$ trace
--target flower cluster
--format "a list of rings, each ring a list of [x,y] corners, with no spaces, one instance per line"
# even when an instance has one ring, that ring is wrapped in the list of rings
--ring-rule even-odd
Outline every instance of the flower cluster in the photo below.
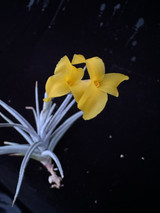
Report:
[[[129,80],[129,77],[123,74],[117,73],[113,73],[105,74],[105,67],[104,63],[100,57],[94,57],[87,59],[82,55],[78,54],[74,54],[73,58],[71,63],[67,56],[65,56],[59,61],[55,69],[54,73],[47,81],[46,86],[47,98],[43,101],[50,101],[54,97],[59,97],[67,94],[71,92],[73,95],[77,103],[77,107],[83,112],[83,119],[87,120],[91,119],[98,115],[104,108],[107,102],[108,98],[108,94],[118,97],[119,95],[117,88],[119,84],[125,80]],[[87,68],[90,79],[82,80],[86,68]],[[80,68],[76,68],[75,64],[76,65],[85,64],[84,69]]]

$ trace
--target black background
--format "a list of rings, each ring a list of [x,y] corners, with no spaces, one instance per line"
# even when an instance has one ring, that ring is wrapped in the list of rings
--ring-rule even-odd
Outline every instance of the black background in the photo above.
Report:
[[[5,0],[0,6],[0,93],[1,99],[16,109],[34,125],[31,112],[25,110],[25,106],[34,105],[34,87],[36,79],[39,84],[39,92],[41,103],[43,98],[45,83],[48,77],[53,74],[54,69],[60,58],[66,55],[71,59],[74,53],[82,54],[87,58],[98,56],[104,60],[106,67],[106,72],[119,72],[130,76],[130,80],[122,83],[119,87],[120,98],[110,97],[105,109],[100,115],[90,121],[78,120],[65,135],[54,150],[61,162],[65,173],[64,186],[59,190],[49,188],[47,171],[39,163],[32,160],[28,164],[20,193],[16,204],[21,208],[22,212],[71,212],[100,212],[143,212],[148,209],[155,213],[159,207],[160,177],[160,149],[159,124],[160,116],[159,112],[160,104],[159,98],[160,70],[160,23],[158,6],[155,1],[137,0],[133,1],[125,0],[118,1],[114,0],[102,1],[85,0],[77,1],[71,0],[57,1],[51,0],[47,8],[42,12],[43,1],[33,5],[29,11],[26,6],[29,2],[19,0],[13,1]],[[0,156],[0,191],[7,194],[12,198],[15,191],[21,159],[20,157]],[[4,140],[13,141],[24,143],[23,139],[13,129],[0,129],[0,144],[2,145]],[[14,208],[7,211],[12,212]],[[0,213],[2,208],[0,203]]]

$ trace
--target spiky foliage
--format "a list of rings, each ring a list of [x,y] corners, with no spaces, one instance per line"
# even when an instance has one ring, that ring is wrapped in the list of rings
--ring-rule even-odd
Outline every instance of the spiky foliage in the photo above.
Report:
[[[74,98],[72,101],[72,95],[68,94],[63,102],[60,106],[56,112],[55,108],[56,104],[52,101],[43,103],[42,111],[39,108],[38,87],[36,82],[35,89],[35,98],[36,110],[32,107],[26,107],[27,109],[31,109],[33,112],[36,125],[36,129],[33,128],[27,120],[14,109],[5,103],[0,99],[0,106],[10,113],[17,121],[17,123],[14,122],[9,118],[0,112],[0,116],[8,123],[0,123],[0,127],[12,127],[19,132],[28,143],[29,144],[20,144],[13,142],[4,142],[5,146],[0,146],[0,155],[7,154],[14,154],[15,156],[19,155],[24,157],[20,168],[18,181],[12,205],[14,205],[20,190],[26,166],[30,158],[34,159],[42,163],[47,169],[50,175],[48,180],[52,187],[60,188],[61,184],[61,181],[64,176],[62,167],[60,162],[58,158],[53,151],[55,147],[61,138],[70,127],[83,113],[80,111],[74,114],[62,123],[61,121],[68,111],[73,105],[75,102]],[[52,160],[54,161],[59,171],[60,175],[59,177],[53,168]],[[46,99],[46,93],[44,97]]]

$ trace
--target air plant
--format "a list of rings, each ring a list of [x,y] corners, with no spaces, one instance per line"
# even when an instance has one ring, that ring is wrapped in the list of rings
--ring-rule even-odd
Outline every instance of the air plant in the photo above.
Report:
[[[27,109],[31,109],[34,115],[36,126],[36,130],[29,124],[27,120],[16,111],[5,103],[0,100],[0,105],[16,118],[19,123],[15,123],[3,114],[0,113],[1,117],[9,123],[1,123],[0,127],[13,127],[24,137],[28,144],[20,144],[13,142],[5,142],[5,146],[0,146],[0,155],[7,154],[24,155],[24,157],[20,169],[16,191],[13,202],[13,205],[18,195],[23,179],[25,169],[30,158],[32,158],[42,163],[47,169],[50,172],[49,181],[52,187],[60,188],[62,179],[64,176],[61,164],[54,152],[53,152],[56,145],[61,138],[69,128],[77,119],[83,115],[83,120],[89,120],[97,116],[104,108],[108,100],[108,94],[118,97],[119,93],[117,87],[122,82],[129,79],[129,77],[120,73],[109,73],[105,74],[105,65],[101,58],[97,57],[86,59],[83,55],[75,54],[71,63],[67,56],[65,56],[58,62],[53,75],[49,77],[46,83],[46,91],[42,110],[39,109],[38,91],[37,82],[35,88],[35,96],[36,110],[32,107],[27,107]],[[77,101],[77,109],[81,110],[71,116],[61,124],[60,122],[64,116],[73,105]],[[56,104],[52,101],[54,97],[58,97],[67,95],[65,99],[56,112],[55,109]],[[60,175],[59,177],[53,168],[52,160],[54,161],[59,171]],[[82,79],[87,68],[90,79]],[[77,64],[86,65],[82,68],[76,68]]]
[[[31,109],[33,112],[36,125],[36,130],[32,127],[28,121],[14,109],[5,103],[0,99],[0,105],[14,117],[18,122],[18,123],[13,122],[13,121],[0,112],[0,116],[8,123],[0,123],[0,127],[12,127],[19,132],[28,143],[29,144],[20,144],[13,142],[4,142],[5,146],[0,146],[0,155],[7,154],[11,154],[15,155],[24,156],[23,160],[21,164],[17,186],[12,205],[13,206],[16,200],[19,193],[23,178],[26,166],[30,158],[34,159],[38,161],[44,165],[50,174],[48,180],[52,187],[60,188],[61,184],[61,181],[64,176],[62,167],[60,162],[58,158],[54,152],[53,152],[55,147],[64,134],[77,119],[83,115],[82,110],[74,114],[67,119],[61,124],[59,123],[73,105],[75,102],[74,98],[72,101],[72,94],[68,94],[63,102],[56,112],[55,110],[56,104],[52,101],[43,103],[41,112],[39,108],[38,91],[38,87],[36,82],[35,89],[35,98],[36,110],[32,107],[26,107],[26,109]],[[59,177],[55,171],[58,168],[60,176]],[[52,159],[55,163],[57,167],[56,169],[52,163]],[[47,98],[46,92],[44,98]]]

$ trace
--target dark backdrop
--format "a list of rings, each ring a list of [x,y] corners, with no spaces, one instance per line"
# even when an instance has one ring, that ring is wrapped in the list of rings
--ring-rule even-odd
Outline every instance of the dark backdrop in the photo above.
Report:
[[[57,155],[61,161],[65,173],[64,187],[59,190],[49,188],[47,171],[37,162],[31,160],[26,170],[25,176],[17,202],[18,207],[24,212],[42,213],[47,212],[87,212],[137,212],[143,212],[148,209],[155,213],[158,207],[160,189],[159,184],[159,171],[160,165],[159,152],[159,122],[160,116],[159,111],[160,103],[159,99],[160,61],[160,23],[158,6],[155,1],[137,0],[133,1],[125,0],[113,0],[103,1],[83,0],[79,1],[69,0],[51,0],[45,10],[42,5],[48,1],[39,1],[39,4],[34,3],[30,10],[26,7],[29,1],[18,0],[14,1],[5,0],[0,2],[0,98],[15,108],[33,124],[33,120],[31,112],[25,110],[25,106],[34,105],[34,83],[38,79],[40,100],[43,96],[45,83],[48,77],[53,74],[54,69],[60,58],[66,55],[71,59],[74,53],[81,53],[87,58],[98,56],[104,60],[106,67],[106,72],[119,72],[130,76],[130,80],[119,85],[120,98],[110,97],[105,110],[93,120],[87,121],[80,119],[76,122],[61,140],[55,150]],[[10,203],[15,190],[21,158],[5,156],[0,156],[0,212],[3,204],[1,196],[8,195]],[[13,129],[0,129],[0,144],[2,145],[4,140],[25,142]]]

